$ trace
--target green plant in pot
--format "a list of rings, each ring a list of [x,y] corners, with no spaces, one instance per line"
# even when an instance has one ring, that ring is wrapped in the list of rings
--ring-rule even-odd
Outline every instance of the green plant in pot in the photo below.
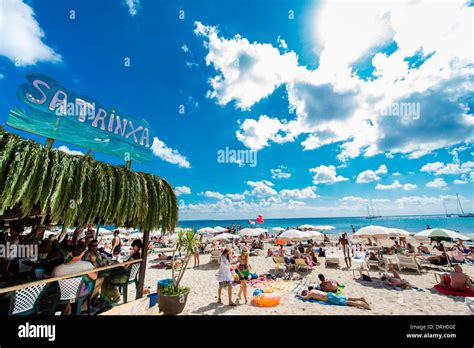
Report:
[[[165,288],[159,297],[159,305],[160,309],[164,314],[173,315],[181,313],[184,309],[190,289],[191,288],[180,285],[189,262],[194,255],[199,246],[200,241],[198,235],[194,230],[180,230],[178,233],[178,238],[175,249],[173,252],[172,265],[172,277],[173,281]],[[180,269],[176,269],[174,260],[176,252],[180,252],[182,254],[186,254],[182,265]]]

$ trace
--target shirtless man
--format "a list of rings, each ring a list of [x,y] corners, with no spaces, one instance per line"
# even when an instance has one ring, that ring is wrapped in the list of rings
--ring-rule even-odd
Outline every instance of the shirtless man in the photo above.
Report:
[[[429,247],[427,247],[421,243],[420,244],[417,248],[418,252],[426,254],[430,254],[430,252],[428,248]]]
[[[393,272],[393,276],[389,274],[383,273],[380,274],[380,278],[382,281],[386,281],[390,286],[399,287],[403,289],[410,289],[412,288],[411,284],[407,281],[401,278],[401,277],[398,271],[393,268],[395,267],[391,264],[389,267],[389,271]]]
[[[338,282],[333,280],[326,280],[323,274],[319,274],[318,277],[321,282],[320,285],[321,290],[325,292],[336,292],[338,288]]]
[[[327,293],[319,290],[312,289],[310,290],[303,290],[300,295],[303,300],[314,299],[319,301],[326,302],[336,305],[345,305],[363,309],[371,309],[369,304],[366,299],[362,297],[360,298],[355,298],[345,297],[341,295],[337,295],[331,292]]]
[[[470,279],[467,275],[463,273],[462,268],[459,264],[454,266],[454,271],[450,272],[449,276],[451,280],[449,285],[452,289],[460,291],[465,291],[467,287],[468,288],[469,288],[473,291],[474,291],[474,287]],[[446,285],[446,279],[447,275],[442,275],[441,278],[440,285]]]
[[[351,259],[350,250],[349,241],[346,234],[344,232],[340,238],[339,237],[338,244],[342,244],[341,245],[343,252],[345,262],[347,267],[350,268],[351,266]]]

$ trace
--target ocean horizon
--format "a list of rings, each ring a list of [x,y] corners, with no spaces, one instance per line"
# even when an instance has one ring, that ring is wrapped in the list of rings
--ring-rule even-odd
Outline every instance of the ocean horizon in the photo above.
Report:
[[[351,232],[351,224],[357,230],[363,227],[371,225],[399,228],[415,233],[424,230],[428,224],[432,228],[443,228],[459,232],[474,239],[474,218],[448,217],[441,215],[433,214],[431,215],[409,215],[383,216],[379,218],[369,219],[363,216],[345,217],[318,217],[296,218],[271,218],[265,219],[263,224],[248,225],[248,219],[233,219],[179,220],[178,225],[184,228],[192,228],[199,229],[205,227],[210,227],[219,226],[223,227],[238,224],[247,227],[260,227],[270,229],[274,227],[296,227],[304,224],[319,225],[326,225],[335,226],[334,230],[324,232],[330,235],[338,234],[344,232]]]

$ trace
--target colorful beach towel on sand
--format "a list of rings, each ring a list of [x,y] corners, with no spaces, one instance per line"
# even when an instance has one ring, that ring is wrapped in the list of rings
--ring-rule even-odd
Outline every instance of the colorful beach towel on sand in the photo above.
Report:
[[[304,299],[300,296],[298,295],[294,296],[301,301],[306,302],[317,303],[323,305],[334,305],[328,302],[320,301],[319,301],[315,299]]]
[[[438,284],[434,286],[435,289],[442,294],[447,295],[465,297],[474,297],[474,291],[468,289],[464,291],[461,291],[455,290],[448,286]]]

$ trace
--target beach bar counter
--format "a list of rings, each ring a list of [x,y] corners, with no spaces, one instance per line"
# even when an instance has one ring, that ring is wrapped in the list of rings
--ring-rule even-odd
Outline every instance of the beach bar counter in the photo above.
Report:
[[[0,128],[0,221],[2,233],[14,226],[32,226],[32,231],[38,226],[62,226],[62,231],[58,235],[59,242],[65,237],[67,228],[87,225],[124,227],[137,229],[143,232],[141,258],[126,262],[95,268],[92,272],[100,272],[124,266],[130,267],[136,273],[137,287],[137,298],[142,298],[143,294],[150,230],[173,231],[177,223],[178,215],[177,199],[171,185],[164,179],[147,173],[131,171],[127,165],[115,166],[94,160],[90,155],[71,155],[33,141],[25,139]],[[38,303],[42,294],[53,286],[66,279],[77,279],[79,283],[90,270],[65,276],[45,278],[40,277],[31,277],[14,285],[0,284],[0,296],[11,298],[9,314],[37,314]],[[37,236],[36,243],[40,242],[45,236]]]

